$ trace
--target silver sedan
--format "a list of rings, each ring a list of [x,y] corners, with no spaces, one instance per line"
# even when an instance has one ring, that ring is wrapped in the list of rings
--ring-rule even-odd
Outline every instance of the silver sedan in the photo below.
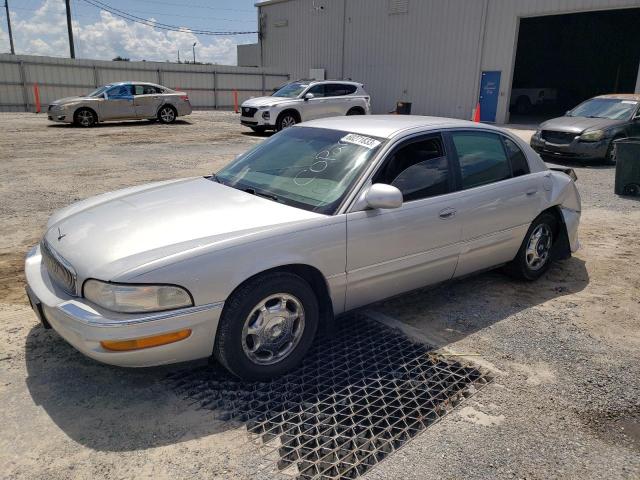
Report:
[[[47,114],[50,121],[75,124],[82,127],[91,127],[101,122],[115,120],[148,119],[168,124],[174,122],[177,117],[192,114],[192,109],[188,95],[184,92],[180,92],[155,84],[143,82],[120,82],[103,86],[86,95],[65,98],[54,101],[49,105]]]
[[[45,326],[50,326],[81,352],[102,362],[124,366],[149,366],[214,356],[233,373],[246,379],[263,379],[282,374],[300,363],[312,342],[319,324],[335,315],[413,289],[502,265],[515,277],[533,281],[542,275],[554,260],[566,258],[579,247],[577,235],[581,206],[572,171],[550,170],[527,144],[500,128],[457,120],[412,116],[360,116],[317,120],[283,130],[233,161],[215,175],[156,183],[108,193],[73,204],[51,216],[43,240],[28,253],[25,266],[30,302]]]

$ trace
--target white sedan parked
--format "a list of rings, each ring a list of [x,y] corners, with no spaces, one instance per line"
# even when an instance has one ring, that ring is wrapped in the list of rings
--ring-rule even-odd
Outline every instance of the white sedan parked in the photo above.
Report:
[[[263,132],[267,130],[274,130],[278,131],[301,122],[325,117],[370,114],[370,98],[362,84],[349,81],[298,81],[287,84],[269,96],[252,98],[241,104],[241,124],[248,127],[257,132]]]
[[[500,128],[457,120],[414,116],[369,116],[335,118],[305,123],[272,136],[212,176],[142,185],[84,200],[53,214],[41,243],[28,252],[25,268],[30,302],[45,326],[51,326],[79,351],[102,362],[125,366],[148,366],[214,356],[233,373],[247,379],[263,379],[289,371],[301,362],[312,342],[319,323],[344,312],[407,291],[501,265],[520,278],[533,281],[543,274],[554,259],[568,258],[578,247],[577,233],[581,207],[579,194],[569,172],[550,170],[527,144]]]

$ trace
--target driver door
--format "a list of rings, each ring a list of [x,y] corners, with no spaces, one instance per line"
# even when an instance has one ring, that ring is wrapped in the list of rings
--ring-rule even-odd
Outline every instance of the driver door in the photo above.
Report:
[[[402,143],[389,153],[372,179],[372,183],[385,183],[398,187],[403,194],[403,205],[396,209],[368,209],[355,207],[347,216],[347,285],[346,308],[351,309],[388,297],[427,285],[447,280],[453,276],[461,249],[462,227],[457,214],[459,200],[454,192],[454,174],[440,133],[417,137]]]
[[[101,104],[102,120],[120,119],[135,118],[135,111],[133,91],[133,86],[129,84],[122,85],[117,85],[106,91],[106,98]]]
[[[324,84],[319,84],[311,87],[305,94],[310,93],[314,95],[314,98],[309,99],[305,99],[303,94],[302,117],[302,121],[306,121],[330,116],[330,111],[329,111],[326,97],[325,86]]]

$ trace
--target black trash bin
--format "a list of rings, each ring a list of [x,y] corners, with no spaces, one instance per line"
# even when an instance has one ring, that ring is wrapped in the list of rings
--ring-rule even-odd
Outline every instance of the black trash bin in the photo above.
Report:
[[[403,115],[410,115],[411,113],[411,109],[412,103],[408,102],[397,102],[396,109],[396,114]]]
[[[615,141],[616,174],[615,177],[615,193],[619,195],[640,195],[640,138],[628,138]]]

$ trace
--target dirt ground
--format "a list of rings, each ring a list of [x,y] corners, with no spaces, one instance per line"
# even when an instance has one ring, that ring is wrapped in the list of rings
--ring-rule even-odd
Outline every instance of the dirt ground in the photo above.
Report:
[[[461,354],[494,372],[495,380],[453,412],[366,474],[367,478],[446,479],[523,478],[640,478],[640,243],[640,201],[613,195],[614,168],[600,165],[574,166],[584,203],[580,234],[582,248],[573,258],[557,264],[537,283],[518,283],[494,271],[389,300],[368,308],[366,314],[401,326],[411,336],[441,347],[446,354]],[[263,138],[240,128],[236,114],[225,112],[197,112],[172,126],[138,122],[110,124],[87,130],[52,124],[36,114],[0,114],[0,332],[0,433],[0,477],[25,479],[164,478],[272,478],[272,474],[257,468],[253,444],[249,443],[243,426],[219,419],[180,397],[166,385],[165,376],[178,367],[131,370],[105,366],[83,357],[51,331],[42,330],[26,303],[23,291],[23,258],[27,249],[38,241],[48,216],[57,208],[98,193],[156,180],[209,174]],[[520,126],[515,132],[527,140],[532,132]]]

